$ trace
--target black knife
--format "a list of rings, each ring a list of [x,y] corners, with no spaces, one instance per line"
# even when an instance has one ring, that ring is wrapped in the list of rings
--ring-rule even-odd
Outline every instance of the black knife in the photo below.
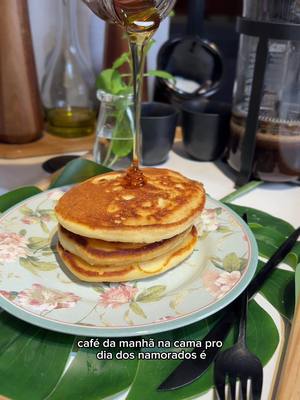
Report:
[[[203,349],[197,348],[193,349],[192,353],[197,354],[197,358],[195,360],[191,359],[185,360],[175,369],[157,389],[158,391],[173,390],[180,388],[191,383],[200,377],[208,368],[215,358],[220,349],[215,346],[206,350],[206,359],[202,360],[199,356]],[[249,299],[258,291],[276,266],[284,259],[294,246],[300,234],[300,227],[294,231],[278,249],[255,277],[248,287],[248,291]],[[226,308],[226,312],[205,337],[202,342],[208,341],[219,340],[223,342],[226,338],[235,319],[234,307],[238,299],[236,299],[230,306]]]

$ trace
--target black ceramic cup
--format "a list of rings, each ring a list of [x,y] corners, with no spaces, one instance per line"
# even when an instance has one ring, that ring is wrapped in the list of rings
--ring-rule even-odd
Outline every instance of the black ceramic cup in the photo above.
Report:
[[[226,103],[217,102],[203,98],[185,102],[181,105],[182,117],[183,143],[185,151],[194,158],[201,161],[212,161],[217,159],[223,155],[228,140],[229,132],[229,124],[231,112],[231,105]]]
[[[155,165],[163,163],[167,160],[169,151],[171,150],[174,140],[178,116],[179,112],[176,108],[168,104],[155,102],[142,103],[142,114],[141,118],[142,134],[142,161],[143,165]]]

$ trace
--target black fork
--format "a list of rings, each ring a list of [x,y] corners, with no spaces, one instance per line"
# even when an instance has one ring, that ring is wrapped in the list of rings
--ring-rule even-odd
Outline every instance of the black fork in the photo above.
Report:
[[[246,325],[247,311],[248,295],[246,290],[237,301],[236,306],[240,306],[240,313],[239,330],[237,342],[233,347],[223,352],[219,353],[215,361],[214,372],[214,377],[216,389],[220,400],[225,400],[225,388],[226,380],[227,376],[232,400],[236,400],[236,385],[238,378],[240,381],[242,396],[243,400],[247,400],[247,384],[249,379],[250,381],[253,400],[259,400],[261,397],[263,378],[263,369],[260,360],[248,350],[246,343]]]

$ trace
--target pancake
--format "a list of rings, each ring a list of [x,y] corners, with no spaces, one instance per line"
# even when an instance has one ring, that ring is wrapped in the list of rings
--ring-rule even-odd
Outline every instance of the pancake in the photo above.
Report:
[[[184,240],[191,230],[191,228],[172,238],[148,244],[127,243],[117,242],[109,242],[98,239],[87,238],[68,231],[59,225],[58,230],[58,237],[61,244],[64,249],[77,256],[92,265],[127,265],[131,263],[147,261],[167,253],[183,242]]]
[[[167,253],[150,261],[143,262],[125,266],[91,266],[79,257],[74,255],[65,249],[58,243],[57,249],[60,256],[67,268],[78,278],[83,281],[90,282],[122,282],[146,278],[161,274],[176,266],[188,257],[192,253],[197,241],[197,232],[194,226],[181,244]]]
[[[117,171],[94,177],[74,187],[59,200],[55,210],[58,221],[65,229],[81,236],[115,242],[146,243],[152,243],[173,237],[183,232],[193,225],[196,218],[200,215],[205,203],[205,192],[203,187],[200,183],[191,180],[174,171],[164,169],[146,168],[142,170],[146,183],[141,187],[130,186],[126,183],[124,171]]]

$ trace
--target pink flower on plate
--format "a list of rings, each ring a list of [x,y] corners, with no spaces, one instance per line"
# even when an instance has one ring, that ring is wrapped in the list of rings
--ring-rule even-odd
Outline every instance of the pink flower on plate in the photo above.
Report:
[[[13,291],[9,292],[4,290],[0,290],[0,295],[1,295],[5,298],[11,301],[13,301],[16,297],[18,293],[19,292]]]
[[[11,262],[21,257],[26,256],[27,252],[27,239],[23,236],[15,233],[9,232],[2,232],[0,235],[0,262]]]
[[[130,302],[134,297],[138,291],[138,289],[129,285],[121,284],[120,286],[108,289],[102,294],[100,296],[99,304],[103,305],[105,308],[108,307],[117,308],[124,304],[130,303]]]
[[[10,299],[11,295],[10,292],[4,290],[0,290],[0,295],[1,295],[6,298],[9,299]]]
[[[217,213],[216,209],[204,209],[202,213],[200,219],[199,224],[197,224],[197,228],[199,236],[201,236],[206,232],[210,232],[215,231],[217,230],[219,226],[217,218]]]
[[[19,292],[15,302],[20,306],[29,309],[42,313],[49,312],[55,309],[68,308],[73,308],[80,299],[80,297],[71,292],[64,292],[57,290],[47,288],[39,284],[33,284],[31,288],[23,290]]]
[[[42,221],[47,222],[51,221],[51,219],[50,215],[44,215],[41,217]]]
[[[244,233],[242,237],[243,241],[248,242],[249,240],[249,239],[246,233],[245,234]]]
[[[228,272],[224,271],[211,270],[206,272],[203,276],[203,283],[207,290],[211,294],[218,299],[223,297],[227,292],[231,290],[240,279],[241,275],[240,271]]]
[[[35,217],[28,216],[24,216],[21,220],[21,222],[27,225],[30,225],[38,222],[38,219]]]

